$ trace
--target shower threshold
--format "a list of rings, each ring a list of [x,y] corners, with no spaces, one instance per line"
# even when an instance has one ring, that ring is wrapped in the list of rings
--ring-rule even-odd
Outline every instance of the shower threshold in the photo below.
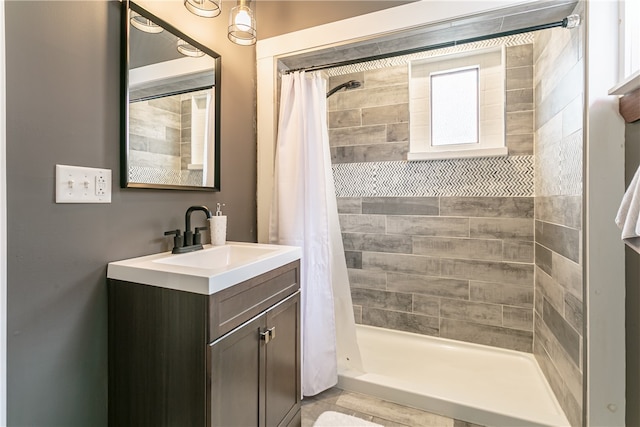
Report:
[[[404,332],[362,325],[356,325],[356,332],[365,372],[339,367],[338,387],[345,390],[367,394],[400,404],[485,426],[565,426],[570,425],[559,404],[532,354]]]

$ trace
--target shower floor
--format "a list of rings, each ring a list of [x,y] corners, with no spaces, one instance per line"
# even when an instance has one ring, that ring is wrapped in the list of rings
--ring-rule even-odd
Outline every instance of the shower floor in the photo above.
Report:
[[[365,373],[340,369],[338,387],[345,390],[367,394],[405,405],[478,424],[492,426],[565,426],[569,424],[533,355],[525,353],[486,346],[361,325],[357,325],[357,336]]]

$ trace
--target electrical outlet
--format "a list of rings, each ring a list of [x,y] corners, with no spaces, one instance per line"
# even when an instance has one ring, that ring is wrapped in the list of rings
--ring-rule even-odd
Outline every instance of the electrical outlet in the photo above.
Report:
[[[56,165],[56,203],[111,203],[111,170],[94,168],[62,165]]]
[[[95,178],[95,192],[96,196],[106,196],[107,181],[103,173],[99,173]]]

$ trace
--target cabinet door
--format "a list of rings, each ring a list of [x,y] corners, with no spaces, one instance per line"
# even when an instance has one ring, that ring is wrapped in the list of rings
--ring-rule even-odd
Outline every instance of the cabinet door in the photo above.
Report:
[[[266,329],[272,331],[270,339],[264,347],[266,356],[265,379],[265,411],[266,425],[270,427],[274,426],[287,425],[296,416],[300,406],[301,387],[300,374],[300,332],[299,328],[300,308],[299,292],[293,295],[266,312]]]
[[[260,333],[264,330],[265,322],[264,314],[209,345],[209,357],[211,385],[210,391],[211,395],[211,426],[220,427],[231,427],[264,426],[264,420],[260,410],[260,397],[261,374],[264,369],[264,359],[261,355],[261,344]]]

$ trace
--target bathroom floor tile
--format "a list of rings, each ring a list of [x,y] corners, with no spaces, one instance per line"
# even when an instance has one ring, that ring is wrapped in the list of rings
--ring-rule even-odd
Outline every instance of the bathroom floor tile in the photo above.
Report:
[[[472,424],[382,400],[378,398],[362,394],[344,391],[335,387],[312,397],[305,397],[302,402],[302,427],[312,427],[316,419],[325,411],[335,411],[350,415],[388,427],[421,427],[425,426],[440,427],[483,427]]]

